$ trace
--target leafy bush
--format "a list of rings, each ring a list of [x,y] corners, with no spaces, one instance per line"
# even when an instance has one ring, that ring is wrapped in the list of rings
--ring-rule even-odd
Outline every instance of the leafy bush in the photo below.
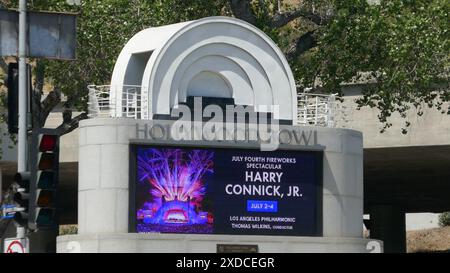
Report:
[[[439,225],[442,227],[446,226],[450,226],[450,212],[444,212],[439,215]]]
[[[68,235],[77,234],[78,232],[78,225],[60,225],[59,228],[59,235]]]

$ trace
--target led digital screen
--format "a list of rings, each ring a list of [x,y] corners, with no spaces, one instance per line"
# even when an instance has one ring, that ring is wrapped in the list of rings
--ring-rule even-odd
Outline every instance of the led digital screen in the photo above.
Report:
[[[321,223],[322,217],[322,152],[310,151],[281,150],[269,152],[260,151],[256,149],[179,147],[169,146],[136,146],[132,148],[130,199],[130,231],[141,233],[229,234],[304,236],[319,236],[323,233]]]

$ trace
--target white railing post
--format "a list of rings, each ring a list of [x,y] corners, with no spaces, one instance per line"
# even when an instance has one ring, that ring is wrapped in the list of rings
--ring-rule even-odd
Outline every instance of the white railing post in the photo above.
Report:
[[[336,94],[327,95],[321,94],[300,93],[298,96],[298,121],[300,125],[311,125],[329,127],[335,127],[336,125],[337,104],[336,99]]]
[[[319,98],[317,95],[315,98],[315,121],[314,125],[316,125],[317,127],[318,121],[318,113],[319,115],[318,110],[319,102]]]
[[[89,99],[88,104],[88,115],[90,118],[107,117],[118,118],[125,117],[137,119],[141,111],[141,107],[148,104],[141,101],[140,86],[101,86],[89,85],[88,88],[89,93],[88,94]],[[119,96],[118,87],[122,90],[120,97]]]

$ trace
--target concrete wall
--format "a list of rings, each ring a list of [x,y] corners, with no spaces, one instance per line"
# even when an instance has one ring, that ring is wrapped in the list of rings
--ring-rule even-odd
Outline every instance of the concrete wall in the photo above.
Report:
[[[441,111],[434,108],[423,107],[423,115],[419,116],[416,109],[412,108],[405,120],[399,114],[395,113],[390,117],[389,121],[394,125],[383,133],[380,133],[382,126],[378,118],[379,111],[375,108],[364,107],[358,111],[355,100],[361,97],[362,85],[350,85],[343,88],[344,95],[343,112],[347,122],[339,121],[338,126],[357,130],[363,132],[364,136],[364,148],[398,147],[411,146],[444,145],[450,145],[450,114],[441,114]],[[401,130],[404,126],[405,121],[409,121],[411,125],[408,130],[408,134],[402,134]],[[447,109],[448,104],[445,104],[443,109]]]
[[[151,121],[124,119],[92,119],[80,122],[79,135],[79,186],[78,229],[79,239],[89,244],[87,238],[99,238],[100,234],[124,234],[128,233],[129,198],[128,194],[129,174],[129,144],[131,139],[136,139],[136,123],[142,125]],[[338,238],[362,238],[363,200],[363,181],[362,134],[356,131],[344,129],[316,128],[298,127],[302,129],[316,130],[319,144],[325,146],[324,155],[323,182],[323,236]],[[253,241],[252,236],[222,236],[217,240],[235,241],[239,238]],[[268,236],[273,238],[272,242],[279,245],[283,240],[276,236]],[[59,242],[67,242],[68,238],[62,237]],[[360,241],[360,245],[355,250],[361,248],[366,242]],[[153,251],[143,246],[142,252]],[[94,251],[105,251],[101,247]],[[336,246],[331,245],[331,249],[337,250]],[[127,248],[119,248],[126,252]],[[139,234],[140,238],[145,235]],[[284,239],[285,243],[290,240]]]
[[[406,213],[405,216],[406,227],[406,231],[420,230],[425,229],[438,228],[439,226],[439,213]],[[368,214],[364,214],[364,219],[370,219],[370,216]],[[364,226],[364,232],[368,232],[366,228]]]
[[[435,213],[409,213],[411,214],[406,214],[406,230],[408,231],[426,229],[434,228],[438,228],[439,226],[439,214]]]
[[[58,237],[57,253],[64,253],[93,252],[108,253],[112,252],[127,253],[151,252],[166,253],[174,252],[181,253],[212,253],[216,252],[216,244],[233,244],[258,245],[259,252],[264,253],[323,253],[327,252],[338,253],[353,253],[372,252],[377,253],[382,251],[383,244],[379,241],[356,238],[304,237],[260,236],[240,236],[206,235],[154,234],[105,234],[71,235]]]

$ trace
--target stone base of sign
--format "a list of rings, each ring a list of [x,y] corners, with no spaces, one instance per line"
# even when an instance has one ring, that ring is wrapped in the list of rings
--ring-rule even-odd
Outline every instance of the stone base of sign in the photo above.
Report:
[[[71,253],[75,252],[90,253],[118,252],[125,253],[216,253],[218,244],[249,245],[257,245],[260,253],[355,253],[382,252],[382,242],[374,240],[359,238],[306,237],[266,236],[224,235],[204,235],[156,234],[116,233],[112,234],[68,235],[58,237],[57,242],[57,251],[60,253]]]

